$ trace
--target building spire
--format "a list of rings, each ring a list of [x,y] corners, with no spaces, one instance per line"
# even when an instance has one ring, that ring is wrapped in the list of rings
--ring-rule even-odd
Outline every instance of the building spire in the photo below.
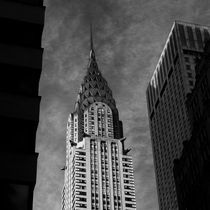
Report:
[[[92,51],[93,49],[93,40],[92,27],[92,23],[90,23],[90,47]]]
[[[93,38],[92,27],[92,23],[90,23],[90,58],[91,60],[95,60],[95,54],[93,46]]]

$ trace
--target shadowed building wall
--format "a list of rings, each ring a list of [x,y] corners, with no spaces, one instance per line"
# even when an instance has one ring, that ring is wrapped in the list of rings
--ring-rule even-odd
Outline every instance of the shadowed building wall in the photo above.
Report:
[[[192,93],[188,95],[187,100],[187,106],[190,119],[192,123],[192,136],[188,141],[184,141],[184,147],[180,159],[176,159],[174,162],[174,176],[176,184],[176,188],[178,200],[178,205],[180,210],[190,209],[191,210],[210,210],[210,199],[209,201],[210,193],[210,42],[207,42],[202,57],[198,62],[196,69],[196,83]]]
[[[0,38],[0,67],[1,71],[0,82],[0,129],[1,133],[0,148],[0,163],[1,167],[0,180],[1,187],[0,200],[0,205],[2,210],[20,210],[27,210],[32,209],[33,192],[36,180],[37,159],[38,155],[35,151],[35,146],[36,132],[39,120],[39,109],[41,96],[38,96],[39,82],[42,66],[42,58],[43,50],[41,47],[41,40],[44,22],[44,13],[43,0],[18,0],[0,1],[0,2],[0,23],[1,27]]]
[[[187,94],[191,92],[195,83],[195,63],[194,59],[203,52],[204,41],[209,38],[209,27],[177,21],[173,25],[159,60],[157,66],[149,83],[146,92],[151,135],[156,178],[159,204],[160,210],[172,210],[177,209],[177,199],[173,171],[173,159],[180,157],[184,140],[189,139],[191,135],[191,128],[185,103]]]

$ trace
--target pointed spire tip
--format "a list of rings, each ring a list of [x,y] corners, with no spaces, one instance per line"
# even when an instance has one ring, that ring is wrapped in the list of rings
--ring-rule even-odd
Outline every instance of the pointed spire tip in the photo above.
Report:
[[[90,59],[94,59],[95,61],[95,56],[93,44],[93,39],[92,26],[92,21],[90,24]]]
[[[93,40],[92,27],[92,21],[90,24],[90,47],[92,51],[93,49]]]

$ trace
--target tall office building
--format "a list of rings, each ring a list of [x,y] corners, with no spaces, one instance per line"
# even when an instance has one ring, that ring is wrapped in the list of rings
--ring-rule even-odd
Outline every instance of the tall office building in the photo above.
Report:
[[[182,142],[189,139],[191,135],[191,127],[187,112],[186,103],[185,105],[187,93],[190,93],[194,86],[195,82],[195,60],[203,51],[205,40],[209,39],[209,27],[177,21],[173,25],[159,60],[157,66],[149,83],[146,92],[148,108],[148,113],[149,117],[154,160],[157,186],[159,204],[160,210],[177,209],[177,199],[174,179],[173,174],[173,160],[180,156],[183,146]]]
[[[0,3],[0,23],[1,27],[0,40],[0,67],[1,71],[0,84],[0,129],[1,133],[0,148],[0,164],[1,168],[0,179],[0,184],[1,188],[0,195],[0,209],[5,210],[32,210],[33,197],[33,193],[36,182],[37,161],[38,155],[35,151],[36,137],[36,133],[39,120],[39,111],[41,98],[38,94],[39,88],[39,81],[42,69],[42,58],[43,50],[41,46],[42,33],[44,24],[45,7],[43,5],[43,0],[2,0]]]
[[[69,117],[67,127],[66,150],[66,155],[65,178],[62,199],[62,210],[69,210],[90,209],[95,210],[125,210],[136,209],[136,205],[134,183],[132,157],[128,155],[129,149],[124,149],[124,144],[125,138],[123,138],[122,123],[119,119],[118,112],[112,93],[101,73],[98,68],[93,47],[91,34],[91,44],[90,59],[86,75],[80,89],[75,106],[75,111]]]
[[[210,210],[210,199],[209,201],[210,193],[210,125],[210,41],[208,41],[205,46],[203,55],[198,61],[196,65],[196,82],[191,94],[188,94],[186,104],[188,111],[189,116],[192,126],[192,134],[190,140],[183,142],[184,147],[180,158],[174,160],[174,176],[176,185],[177,197],[178,202],[179,210],[184,210],[188,209],[193,210]]]

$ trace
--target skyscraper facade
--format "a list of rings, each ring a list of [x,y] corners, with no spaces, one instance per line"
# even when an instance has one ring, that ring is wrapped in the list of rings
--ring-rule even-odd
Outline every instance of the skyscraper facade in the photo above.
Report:
[[[157,187],[159,204],[160,210],[171,209],[177,209],[177,198],[173,173],[173,160],[180,156],[183,146],[182,142],[189,139],[191,135],[191,126],[185,102],[187,94],[191,92],[195,83],[195,59],[200,56],[203,51],[205,40],[209,39],[209,27],[177,21],[173,25],[173,26],[170,32],[154,73],[148,85],[146,92],[151,135]]]
[[[196,82],[192,93],[188,94],[186,104],[192,125],[192,135],[189,141],[184,141],[184,147],[180,158],[174,160],[174,175],[176,186],[179,210],[183,210],[187,209],[194,210],[210,210],[210,199],[209,201],[210,193],[210,125],[210,41],[208,41],[205,46],[203,55],[197,62],[195,72],[196,70]]]
[[[38,154],[35,150],[36,140],[36,132],[39,121],[40,109],[39,82],[42,69],[42,62],[43,48],[41,47],[42,33],[44,25],[45,9],[43,5],[43,0],[10,0],[8,1],[0,1],[0,23],[1,27],[0,40],[0,67],[1,71],[0,84],[0,128],[1,132],[0,151],[0,163],[1,167],[0,180],[1,191],[0,192],[0,209],[5,210],[32,210],[33,206],[33,194],[36,183],[37,165]]]
[[[118,112],[112,93],[106,81],[99,70],[96,60],[91,36],[91,44],[90,59],[86,75],[82,84],[75,104],[75,111],[69,115],[67,126],[66,151],[65,179],[62,197],[62,210],[69,210],[90,209],[95,210],[125,210],[136,209],[136,205],[133,170],[132,157],[128,155],[129,149],[124,149],[124,143],[125,139],[123,135],[122,123],[119,119]]]

